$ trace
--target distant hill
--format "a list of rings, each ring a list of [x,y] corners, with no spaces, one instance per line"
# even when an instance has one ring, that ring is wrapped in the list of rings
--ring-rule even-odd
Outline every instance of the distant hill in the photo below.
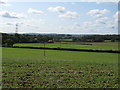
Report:
[[[98,35],[102,35],[100,34],[63,34],[51,33],[17,33],[20,34],[33,35],[43,35],[54,36],[58,35],[56,36],[65,36],[69,35],[75,37],[82,37],[87,36]],[[8,34],[12,34],[12,35],[16,33],[5,33]],[[111,34],[112,35],[118,35],[116,34]],[[106,35],[110,35],[110,34],[106,34]],[[0,31],[0,33],[1,33],[1,32]]]
[[[70,35],[76,37],[81,37],[85,36],[98,35],[96,34],[63,34],[51,33],[18,33],[21,34],[34,35],[45,35],[52,36],[56,35],[54,36],[59,35],[64,35],[62,36]],[[14,33],[6,33],[9,34],[16,34]]]

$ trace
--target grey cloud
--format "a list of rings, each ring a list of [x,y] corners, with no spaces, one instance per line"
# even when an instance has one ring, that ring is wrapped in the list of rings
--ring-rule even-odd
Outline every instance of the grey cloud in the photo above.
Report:
[[[22,14],[18,14],[14,12],[2,11],[0,11],[0,16],[7,18],[24,18],[26,16]]]

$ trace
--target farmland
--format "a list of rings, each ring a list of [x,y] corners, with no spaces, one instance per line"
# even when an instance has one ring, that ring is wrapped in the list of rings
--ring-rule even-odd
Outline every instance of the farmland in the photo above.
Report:
[[[11,2],[7,0],[0,0],[0,51],[1,65],[0,69],[1,73],[0,78],[0,89],[6,90],[9,89],[19,89],[23,90],[36,89],[51,89],[55,90],[61,88],[85,89],[98,88],[113,89],[117,90],[120,86],[119,71],[119,61],[120,47],[119,49],[120,41],[120,36],[119,29],[120,23],[119,16],[120,12],[118,0],[111,0],[110,2],[106,0],[86,0],[88,1],[82,0],[58,0],[54,1],[48,0],[43,1],[41,0],[18,0],[12,0]]]
[[[3,72],[2,70],[3,76],[2,80],[3,82],[3,88],[118,88],[118,54],[106,53],[85,52],[81,52],[63,51],[45,50],[46,54],[46,56],[44,56],[44,50],[29,49],[13,48],[5,48],[3,47],[2,55],[3,61],[2,59],[2,64]],[[38,46],[43,44],[29,44],[27,46],[29,45]],[[25,44],[20,44],[23,45],[27,45]],[[72,47],[73,45],[69,46]]]
[[[119,40],[117,36],[118,35],[98,35],[94,36],[76,37],[67,36],[67,38],[63,36],[59,35],[53,37],[45,35],[31,35],[17,34],[17,33],[12,35],[4,34],[3,33],[2,48],[2,84],[3,82],[2,87],[5,88],[118,88],[118,60],[119,50],[118,45]],[[111,53],[105,52],[107,53],[101,51],[105,51],[105,50],[112,51]],[[75,49],[84,49],[84,51],[78,51]],[[89,51],[100,51],[102,52],[87,52]],[[69,50],[72,49],[75,51],[66,51]],[[113,51],[116,51],[118,53],[113,53]],[[13,46],[18,46],[16,47]]]
[[[101,43],[97,42],[60,42],[62,43],[58,42],[60,43],[45,43],[45,47],[52,48],[66,48],[79,49],[83,49],[98,50],[120,50],[118,48],[118,44],[120,43],[116,42],[99,42]],[[20,46],[35,47],[44,47],[44,43],[19,43],[21,44],[17,43],[19,44],[14,44],[14,46]]]

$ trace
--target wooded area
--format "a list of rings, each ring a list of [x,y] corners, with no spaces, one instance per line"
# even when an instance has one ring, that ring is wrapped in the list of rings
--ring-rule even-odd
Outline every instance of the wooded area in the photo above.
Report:
[[[71,42],[103,42],[107,41],[112,42],[116,42],[120,41],[120,38],[119,37],[120,35],[88,35],[89,36],[85,35],[87,36],[78,37],[70,35],[61,34],[53,35],[36,35],[20,34],[15,33],[17,34],[10,34],[2,33],[2,46],[11,46],[16,43],[46,43],[44,42],[48,43],[61,42],[62,42],[62,39],[71,39]]]

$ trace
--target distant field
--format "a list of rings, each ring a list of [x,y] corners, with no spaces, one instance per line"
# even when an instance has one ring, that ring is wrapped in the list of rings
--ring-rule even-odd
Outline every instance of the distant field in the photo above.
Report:
[[[118,88],[118,54],[104,53],[84,52],[76,52],[68,51],[46,50],[46,57],[44,57],[44,50],[29,49],[13,48],[3,48],[3,53],[2,57],[3,57],[2,63],[3,62],[2,66],[3,70],[3,80],[2,78],[3,84],[3,88],[9,88],[7,87],[16,88],[23,88],[21,87],[30,88]]]
[[[85,49],[100,50],[119,50],[118,47],[118,42],[106,42],[96,43],[98,42],[94,43],[87,43],[83,42],[79,43],[72,42],[68,43],[70,42],[65,42],[63,43],[47,43],[46,42],[45,47],[54,48],[59,48],[57,47],[61,48],[65,48],[80,49]],[[44,44],[42,43],[24,43],[20,44],[14,44],[14,46],[25,46],[32,47],[30,46],[35,47],[44,47]],[[82,45],[84,44],[93,44],[91,45]]]

